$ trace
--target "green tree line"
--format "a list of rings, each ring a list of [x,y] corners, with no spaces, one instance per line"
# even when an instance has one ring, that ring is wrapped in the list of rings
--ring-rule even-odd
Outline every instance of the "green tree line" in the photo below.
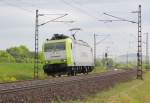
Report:
[[[29,50],[26,46],[22,45],[17,47],[12,47],[5,50],[0,50],[0,63],[33,63],[34,61],[34,52],[30,51]],[[44,62],[44,57],[42,52],[40,52],[39,55],[39,62],[42,63]]]

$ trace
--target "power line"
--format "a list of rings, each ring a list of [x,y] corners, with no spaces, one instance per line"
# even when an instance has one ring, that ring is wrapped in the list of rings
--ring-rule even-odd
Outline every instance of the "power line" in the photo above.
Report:
[[[97,51],[96,53],[97,47],[97,45],[101,43],[106,39],[109,38],[107,37],[111,35],[100,35],[94,34],[94,64],[96,64],[96,57],[97,53],[96,55]],[[98,42],[97,41],[96,37],[98,36],[105,36],[105,38]]]
[[[97,19],[99,19],[97,17],[93,16],[86,11],[70,3],[65,1],[66,0],[60,0],[61,2],[71,7],[72,8],[76,9],[82,13],[92,18]]]
[[[0,1],[1,3],[2,1],[2,3],[12,7],[14,7],[27,12],[32,13],[33,13],[33,11],[26,9],[17,5],[13,4],[9,2],[7,2],[3,0]]]
[[[83,5],[80,5],[82,4],[74,0],[71,0],[72,2],[78,5],[83,8]],[[99,12],[90,8],[86,7],[86,9],[89,9],[93,11],[93,12],[97,12],[98,15],[99,13]],[[96,18],[97,18],[97,17],[96,16]]]
[[[65,14],[63,15],[58,17],[54,19],[48,21],[37,26],[41,26],[53,21],[57,20],[58,19],[66,16],[67,15],[69,14]],[[38,15],[40,16],[47,15],[45,14],[40,15],[42,14]]]
[[[103,13],[103,14],[117,19],[119,20],[98,20],[101,21],[105,21],[109,22],[118,21],[125,21],[138,24],[137,22],[130,20],[129,20],[115,16],[112,15],[107,13]]]
[[[105,38],[95,44],[98,45],[99,44],[108,38],[110,35],[109,34],[105,36]]]
[[[132,23],[136,23],[138,26],[138,41],[137,45],[138,43],[137,49],[138,47],[137,52],[137,79],[143,79],[143,75],[142,64],[142,32],[141,19],[141,15],[142,17],[141,12],[141,5],[139,5],[138,10],[139,11],[135,11],[131,13],[137,13],[138,15],[138,21],[137,22],[129,20],[115,16],[105,13],[103,14],[114,18],[118,19],[116,20],[131,22]],[[105,21],[109,21],[111,20],[107,20]],[[111,21],[113,21],[112,19]]]

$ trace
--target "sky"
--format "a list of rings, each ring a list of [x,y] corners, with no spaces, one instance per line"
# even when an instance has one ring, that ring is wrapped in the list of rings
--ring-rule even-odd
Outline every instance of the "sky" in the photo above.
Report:
[[[137,13],[130,13],[138,10],[138,5],[142,5],[142,22],[143,44],[143,53],[145,53],[145,33],[150,31],[150,19],[149,21],[150,15],[150,0],[0,0],[0,50],[4,50],[10,47],[23,45],[27,46],[32,52],[34,49],[34,42],[35,20],[35,10],[38,9],[40,14],[69,14],[63,18],[59,19],[61,21],[68,21],[72,20],[76,22],[72,23],[60,22],[51,22],[43,26],[39,27],[39,45],[40,51],[43,43],[46,39],[51,37],[53,34],[58,33],[67,35],[71,36],[72,32],[68,29],[75,28],[81,28],[81,31],[76,32],[76,39],[80,39],[85,41],[93,47],[93,43],[94,33],[98,35],[95,41],[100,42],[97,46],[97,56],[100,57],[107,51],[112,57],[128,53],[137,53],[137,24],[132,23],[123,21],[107,22],[103,22],[98,20],[116,20],[113,18],[103,14],[104,12],[118,17],[124,18],[128,20],[137,21]],[[58,17],[60,15],[47,15],[39,17],[39,22],[40,24],[50,20]],[[104,40],[102,39],[107,38]]]

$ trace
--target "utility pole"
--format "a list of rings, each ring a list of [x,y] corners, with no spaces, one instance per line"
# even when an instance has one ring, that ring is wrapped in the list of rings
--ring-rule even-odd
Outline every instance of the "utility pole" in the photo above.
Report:
[[[38,64],[39,60],[38,53],[38,48],[39,44],[37,43],[39,43],[38,38],[39,34],[38,29],[38,16],[39,18],[38,10],[36,10],[36,15],[35,28],[35,47],[34,60],[34,79],[38,79],[38,75],[39,63]]]
[[[94,34],[94,65],[96,65],[96,34]]]
[[[128,51],[126,55],[126,59],[127,69],[129,66],[129,60]]]
[[[96,53],[97,47],[96,46],[101,43],[110,36],[109,34],[105,35],[100,35],[94,34],[94,64],[96,64],[96,57],[97,53],[96,55],[97,51]],[[99,36],[104,36],[106,37],[101,40],[102,41],[97,42],[96,37]]]
[[[106,68],[108,71],[108,53],[106,51],[105,56],[105,62]]]
[[[38,79],[39,77],[39,27],[44,25],[50,22],[67,22],[72,23],[75,21],[65,21],[57,20],[64,17],[68,15],[69,14],[39,14],[39,12],[40,11],[36,10],[36,14],[35,27],[35,45],[34,60],[34,79]],[[39,17],[41,16],[45,16],[46,15],[60,15],[58,17],[43,23],[39,24]]]
[[[137,79],[141,79],[142,81],[143,77],[142,64],[142,35],[141,20],[141,5],[139,5],[138,10],[139,11],[135,11],[131,13],[137,13],[138,15],[138,21],[134,21],[126,19],[111,15],[107,13],[104,13],[104,15],[106,15],[116,19],[117,20],[98,20],[100,21],[107,22],[120,21],[124,21],[132,23],[138,24],[138,43],[137,47],[138,45],[137,56]]]
[[[139,5],[138,14],[138,46],[137,59],[137,79],[143,79],[143,75],[142,66],[142,38],[141,25],[141,5]]]
[[[146,34],[146,70],[149,70],[149,47],[148,49],[149,44],[148,39],[149,39],[148,34],[147,32]]]
[[[127,67],[129,67],[129,63],[130,63],[129,57],[131,45],[131,41],[129,41],[128,50],[126,56],[126,61]]]

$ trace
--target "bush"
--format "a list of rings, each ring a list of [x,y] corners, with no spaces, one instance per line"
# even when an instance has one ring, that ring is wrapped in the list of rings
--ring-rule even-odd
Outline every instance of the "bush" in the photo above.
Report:
[[[4,51],[0,51],[0,63],[6,63],[15,62],[15,58],[12,57],[14,56],[11,56],[8,52]]]
[[[34,52],[29,51],[27,47],[20,45],[22,46],[16,47],[12,47],[7,49],[6,51],[15,59],[16,63],[33,63],[34,61]],[[39,52],[39,61],[40,63],[44,63],[44,56],[42,52]]]
[[[12,47],[8,49],[7,50],[8,53],[15,58],[16,62],[20,63],[21,62],[25,62],[25,59],[29,57],[29,51],[26,47],[21,45],[22,46],[16,47]]]

